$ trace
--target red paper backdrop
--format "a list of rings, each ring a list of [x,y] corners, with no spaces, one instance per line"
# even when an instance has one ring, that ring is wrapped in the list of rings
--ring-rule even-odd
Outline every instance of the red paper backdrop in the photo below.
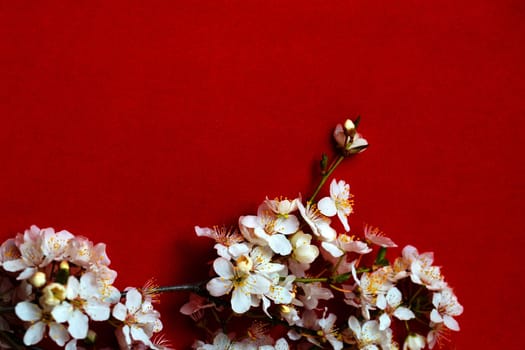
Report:
[[[458,349],[519,349],[522,327],[524,278],[521,255],[523,239],[523,145],[525,34],[525,3],[521,1],[188,1],[108,2],[80,1],[51,3],[16,1],[0,3],[0,236],[5,239],[33,224],[63,229],[107,243],[112,265],[119,273],[117,286],[137,285],[154,276],[162,285],[197,280],[206,277],[212,242],[194,237],[193,225],[235,224],[239,215],[252,214],[265,196],[308,194],[314,179],[312,169],[322,151],[329,151],[332,126],[347,117],[362,114],[361,130],[371,142],[371,148],[357,159],[342,166],[336,176],[350,181],[356,201],[355,227],[364,222],[379,226],[400,245],[414,244],[423,251],[432,250],[465,308],[460,332],[455,338]],[[161,307],[167,334],[179,349],[188,348],[194,336],[192,322],[177,313],[186,295],[165,296]]]

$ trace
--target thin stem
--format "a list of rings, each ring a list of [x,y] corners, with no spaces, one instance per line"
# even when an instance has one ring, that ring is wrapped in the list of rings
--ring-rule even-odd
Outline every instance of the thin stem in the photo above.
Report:
[[[333,172],[342,161],[345,157],[346,156],[340,155],[328,170],[323,174],[321,179],[317,187],[308,201],[308,202],[312,203],[314,201],[320,190],[331,175]]]
[[[326,282],[330,281],[329,280],[329,278],[325,277],[321,277],[317,278],[296,278],[294,281],[294,282],[305,283]]]
[[[202,291],[202,282],[197,284],[176,285],[172,286],[163,286],[156,288],[155,289],[156,292],[162,293],[166,292],[185,291],[190,291],[197,292]]]

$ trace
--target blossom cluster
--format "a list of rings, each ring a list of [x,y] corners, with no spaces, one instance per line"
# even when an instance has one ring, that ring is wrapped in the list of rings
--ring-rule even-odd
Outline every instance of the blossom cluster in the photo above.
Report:
[[[343,180],[332,179],[326,196],[317,201],[315,197],[341,160],[364,150],[368,143],[356,130],[356,125],[351,121],[338,125],[333,133],[340,152],[330,167],[325,161],[320,164],[323,176],[319,186],[307,201],[299,196],[292,199],[282,197],[263,200],[255,215],[242,215],[233,228],[195,226],[196,235],[214,239],[217,256],[213,262],[213,276],[206,284],[206,292],[201,296],[194,295],[181,311],[207,327],[214,335],[213,340],[195,342],[194,348],[199,350],[256,349],[318,348],[379,350],[433,348],[447,340],[449,332],[460,330],[455,317],[461,314],[463,309],[453,291],[445,281],[439,267],[433,265],[433,253],[419,253],[415,247],[409,245],[403,248],[400,256],[391,261],[386,258],[387,249],[394,249],[398,246],[377,228],[365,227],[361,235],[351,234],[348,218],[353,211],[353,200],[349,185]],[[205,313],[213,313],[218,320],[242,319],[246,329],[242,334],[225,333],[227,322],[221,321],[214,332]],[[276,328],[281,331],[276,342],[273,337]]]
[[[36,225],[13,238],[6,240],[0,247],[0,306],[3,312],[0,316],[0,348],[19,348],[23,345],[18,343],[17,334],[23,329],[22,343],[29,347],[49,338],[59,346],[69,350],[80,349],[95,342],[96,333],[93,329],[93,322],[104,322],[113,325],[120,349],[136,349],[141,348],[164,349],[151,340],[152,336],[162,330],[159,312],[153,308],[151,294],[147,289],[127,288],[122,294],[113,284],[117,276],[117,272],[109,268],[110,261],[104,243],[94,244],[85,237],[77,236],[65,230],[56,232],[51,228],[40,229]],[[9,315],[9,311],[14,311],[17,319]]]

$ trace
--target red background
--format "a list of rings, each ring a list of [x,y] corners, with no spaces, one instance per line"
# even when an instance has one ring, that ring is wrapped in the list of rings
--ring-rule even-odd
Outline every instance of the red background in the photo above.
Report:
[[[519,349],[522,330],[524,276],[521,256],[524,227],[523,142],[525,47],[525,2],[517,0],[481,1],[265,1],[188,1],[108,2],[82,1],[51,3],[16,1],[0,3],[0,237],[7,238],[33,224],[63,229],[107,243],[113,268],[119,272],[117,286],[138,285],[153,276],[163,285],[197,280],[206,276],[211,241],[194,238],[193,225],[235,224],[239,215],[252,214],[265,196],[292,196],[310,191],[314,180],[312,169],[321,153],[330,150],[330,134],[336,122],[362,114],[361,130],[372,146],[352,163],[344,163],[335,176],[349,181],[357,204],[353,223],[366,222],[380,227],[400,245],[414,244],[422,251],[432,250],[466,310],[459,319],[462,330],[455,338],[457,349]],[[188,347],[193,337],[191,322],[177,313],[186,295],[163,297],[162,309],[166,332],[179,349]]]

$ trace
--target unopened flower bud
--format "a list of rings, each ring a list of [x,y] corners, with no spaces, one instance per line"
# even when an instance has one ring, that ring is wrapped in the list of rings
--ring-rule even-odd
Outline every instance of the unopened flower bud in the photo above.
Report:
[[[86,338],[84,340],[85,343],[89,345],[94,344],[95,344],[97,336],[96,332],[90,329],[87,334]]]
[[[43,307],[45,305],[50,306],[55,306],[61,303],[66,297],[66,290],[63,284],[56,283],[51,283],[45,287],[42,291],[42,297],[40,298],[40,302]]]
[[[35,273],[34,273],[32,277],[29,279],[29,283],[35,287],[35,288],[39,288],[45,285],[46,281],[46,277],[45,273],[39,271]]]
[[[69,265],[68,261],[64,260],[60,262],[59,268],[62,270],[69,271],[70,268]]]
[[[422,335],[415,333],[410,333],[405,340],[403,347],[403,350],[420,350],[424,348],[425,346],[425,339]]]
[[[347,119],[343,125],[345,134],[350,137],[353,137],[356,133],[356,129],[355,125],[353,121],[349,119]]]
[[[253,266],[253,262],[252,262],[251,258],[248,257],[244,255],[241,255],[236,261],[236,268],[245,273],[249,273],[251,270]]]

